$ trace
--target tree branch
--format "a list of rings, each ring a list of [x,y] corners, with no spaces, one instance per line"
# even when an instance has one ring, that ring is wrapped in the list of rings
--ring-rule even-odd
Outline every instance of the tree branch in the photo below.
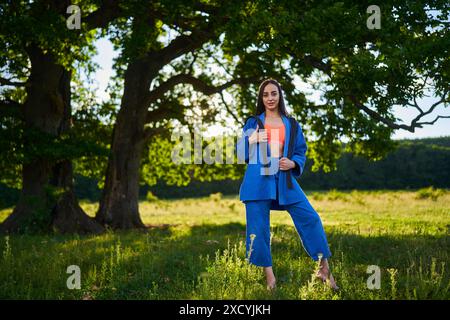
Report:
[[[171,61],[180,56],[194,50],[199,48],[205,43],[210,40],[214,38],[214,34],[212,33],[201,30],[195,30],[189,35],[183,35],[179,36],[175,39],[168,45],[162,49],[157,51],[153,51],[148,54],[148,60],[153,62],[157,62],[158,69],[167,64]]]
[[[433,121],[429,122],[418,122],[417,124],[420,128],[423,125],[433,125],[438,119],[442,118],[442,119],[446,118],[450,118],[450,116],[437,116]]]
[[[157,19],[168,25],[172,25],[177,29],[192,31],[199,25],[204,22],[205,16],[203,15],[194,15],[190,17],[186,17],[180,16],[176,17],[174,21],[168,21],[167,17],[171,16],[169,12],[162,7],[156,11],[152,11],[150,14],[152,17]],[[196,11],[205,13],[209,15],[215,15],[221,12],[219,8],[215,6],[199,3],[194,3],[192,9],[193,14]]]
[[[410,125],[402,124],[398,124],[389,119],[385,118],[375,111],[372,110],[360,102],[357,98],[352,95],[348,95],[348,96],[352,102],[365,112],[372,118],[386,125],[390,128],[395,129],[402,129],[414,133],[416,128],[422,128],[423,125],[429,124],[433,124],[440,118],[449,118],[450,116],[439,116],[431,122],[417,122],[425,116],[431,113],[436,107],[438,105],[443,102],[448,102],[444,97],[432,105],[428,111],[422,113],[414,119],[412,120]]]
[[[419,122],[423,117],[433,112],[438,105],[442,103],[447,103],[450,101],[446,97],[449,92],[445,92],[442,98],[431,106],[428,111],[424,112],[422,108],[420,108],[416,101],[417,91],[421,91],[427,84],[428,76],[426,76],[421,87],[414,91],[413,103],[407,102],[404,104],[406,105],[414,107],[419,111],[419,115],[414,119],[412,120],[410,125],[396,123],[393,121],[384,117],[377,112],[369,108],[362,103],[352,94],[348,94],[347,97],[357,106],[372,118],[384,124],[393,129],[402,129],[410,132],[414,132],[416,128],[422,128],[422,125],[429,124],[434,124],[439,118],[449,118],[449,116],[439,116],[434,120],[430,122]],[[320,59],[311,55],[305,55],[302,59],[304,62],[322,71],[331,77],[331,63],[325,63]],[[296,57],[291,50],[288,50],[292,56]]]
[[[242,125],[246,124],[242,122],[243,121],[238,119],[238,118],[231,109],[226,102],[223,95],[223,92],[220,92],[221,99],[228,113],[234,118],[236,122],[242,124]]]
[[[146,117],[146,123],[155,123],[164,119],[171,118],[177,119],[182,123],[187,123],[184,119],[184,114],[183,112],[184,106],[177,101],[168,101],[161,103],[159,108],[154,110],[148,111]],[[144,139],[148,139],[154,132],[153,128],[148,127],[144,132]]]
[[[157,51],[152,51],[148,53],[147,59],[153,63],[156,61],[159,63],[155,64],[160,68],[176,58],[181,56],[186,53],[190,52],[203,46],[203,44],[217,37],[216,33],[218,28],[231,19],[227,16],[220,16],[220,11],[214,7],[209,7],[210,12],[215,14],[214,16],[208,17],[208,22],[203,25],[199,24],[197,28],[192,31],[189,36],[184,34],[179,36],[175,39],[167,46]],[[200,5],[203,10],[207,10],[207,9]]]
[[[150,127],[146,127],[143,134],[143,140],[146,141],[152,136],[159,134],[161,134],[167,132],[167,128],[163,127],[158,127],[154,128]]]
[[[331,64],[330,62],[326,63],[323,62],[322,59],[315,57],[311,55],[306,55],[302,58],[305,63],[310,65],[322,71],[326,74],[331,77]]]
[[[169,79],[161,84],[156,88],[150,91],[146,101],[148,104],[160,98],[167,92],[177,85],[180,84],[191,84],[194,88],[196,90],[206,95],[210,95],[221,92],[226,89],[236,84],[243,84],[259,80],[255,77],[252,77],[236,79],[230,81],[218,86],[210,85],[205,82],[204,81],[189,74],[178,74]]]
[[[158,109],[148,111],[146,115],[146,123],[156,122],[162,120],[166,118],[172,113],[170,109],[166,108],[159,107]]]
[[[21,114],[23,105],[15,101],[8,99],[6,100],[0,100],[0,115],[9,115],[7,116],[13,115],[17,115],[21,118]]]
[[[218,86],[210,85],[200,79],[188,74],[180,74],[175,76],[174,76],[161,84],[150,92],[147,97],[145,102],[147,105],[164,96],[164,94],[178,84],[191,84],[194,88],[196,90],[206,95],[210,95],[220,93],[225,107],[230,115],[239,123],[241,122],[225,102],[222,91],[236,84],[243,84],[259,80],[255,77],[235,79]],[[166,108],[159,107],[161,108],[147,112],[146,123],[161,120],[173,114],[173,110],[169,110]]]
[[[22,87],[26,87],[30,85],[26,82],[18,82],[12,81],[8,79],[0,77],[0,84],[3,86],[11,86]]]
[[[285,47],[284,49],[293,57],[298,60],[303,61],[303,64],[304,63],[324,72],[326,74],[330,77],[331,77],[331,63],[329,62],[325,63],[319,58],[312,55],[303,54],[300,58],[291,48],[289,48]]]
[[[122,13],[120,6],[121,1],[115,0],[103,0],[101,5],[99,8],[81,20],[87,24],[88,30],[99,28],[104,28],[113,20],[121,15]]]
[[[419,109],[421,111],[417,117],[412,120],[412,124],[413,124],[417,123],[420,119],[429,114],[433,112],[434,110],[439,104],[447,102],[446,97],[445,99],[446,92],[443,97],[438,101],[432,104],[432,105],[428,110],[424,112],[418,105],[415,99],[414,100],[414,104],[418,110]]]

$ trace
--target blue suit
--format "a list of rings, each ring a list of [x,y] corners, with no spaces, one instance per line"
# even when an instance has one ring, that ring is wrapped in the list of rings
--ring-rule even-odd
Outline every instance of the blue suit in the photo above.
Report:
[[[248,164],[240,189],[240,200],[246,204],[246,218],[247,222],[246,243],[247,257],[249,257],[249,262],[259,266],[272,266],[272,261],[270,250],[270,210],[287,210],[291,216],[304,248],[310,257],[317,261],[320,254],[324,259],[331,256],[326,237],[320,217],[311,205],[296,179],[292,179],[292,189],[287,187],[287,171],[279,170],[279,158],[270,156],[270,145],[265,144],[267,150],[262,149],[260,143],[249,145],[249,137],[257,127],[257,120],[251,117],[244,126],[243,133],[237,144],[238,162]],[[297,164],[295,169],[291,169],[291,174],[297,179],[303,172],[306,160],[307,146],[300,125],[296,121],[297,131],[293,152],[291,160]],[[287,117],[281,115],[285,128],[285,141],[283,153],[283,157],[287,157],[290,133],[290,123]],[[269,170],[265,172],[263,152],[267,154]],[[264,125],[265,122],[265,111],[259,117]]]

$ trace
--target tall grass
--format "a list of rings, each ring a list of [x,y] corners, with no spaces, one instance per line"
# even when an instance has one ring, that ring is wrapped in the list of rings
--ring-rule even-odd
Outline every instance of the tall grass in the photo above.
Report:
[[[13,235],[0,237],[0,298],[5,299],[449,299],[449,259],[450,193],[442,189],[438,197],[417,196],[423,192],[400,191],[344,192],[335,190],[307,195],[322,219],[332,253],[330,267],[341,290],[334,292],[313,277],[317,264],[304,251],[288,212],[273,211],[271,217],[272,251],[274,272],[277,278],[277,292],[267,292],[262,269],[248,263],[245,254],[245,208],[236,197],[228,197],[218,194],[199,199],[143,201],[140,208],[144,222],[150,226],[147,232],[110,232],[97,236],[59,235]],[[367,285],[369,264],[379,266],[381,273],[381,289],[370,290]],[[71,274],[66,272],[69,265],[79,266],[81,271],[81,289],[68,289],[66,283]],[[97,204],[83,203],[83,207],[90,215],[94,215]],[[5,219],[11,209],[0,211],[0,220]]]

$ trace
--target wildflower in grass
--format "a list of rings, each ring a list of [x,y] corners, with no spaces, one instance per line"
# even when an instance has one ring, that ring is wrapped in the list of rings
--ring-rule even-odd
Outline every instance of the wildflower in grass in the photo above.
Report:
[[[397,295],[397,281],[396,277],[398,272],[398,270],[394,268],[388,268],[387,270],[390,275],[391,289],[391,293],[392,299],[396,299]]]
[[[249,252],[247,260],[250,261],[251,254],[253,250],[252,246],[253,247],[254,238],[255,240],[256,236],[255,234],[250,234],[250,241],[251,239],[250,245]]]
[[[322,268],[321,267],[321,262],[323,257],[323,253],[319,252],[318,255],[318,269]]]
[[[3,257],[5,261],[9,260],[9,259],[11,256],[11,248],[9,240],[10,240],[9,236],[7,234],[5,237],[5,248],[3,252]]]
[[[323,257],[323,253],[320,253],[319,251],[318,255],[319,261],[320,262]]]

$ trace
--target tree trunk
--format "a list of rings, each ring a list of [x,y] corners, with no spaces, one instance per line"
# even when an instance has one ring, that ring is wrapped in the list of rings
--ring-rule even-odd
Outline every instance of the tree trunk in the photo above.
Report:
[[[8,216],[1,226],[1,231],[6,232],[27,232],[42,231],[48,228],[50,221],[50,216],[47,211],[45,184],[48,180],[49,176],[49,164],[44,160],[36,160],[31,163],[23,165],[22,172],[22,188],[19,200],[11,215]]]
[[[139,213],[139,186],[141,157],[144,145],[144,127],[146,118],[147,108],[143,100],[148,92],[152,76],[148,73],[149,69],[145,62],[137,60],[129,65],[125,75],[124,93],[114,129],[111,151],[105,177],[105,185],[102,196],[99,209],[96,216],[96,220],[115,229],[145,228]]]
[[[105,185],[96,218],[97,221],[114,229],[124,229],[141,228],[145,227],[140,217],[138,205],[139,199],[139,171],[142,149],[142,143],[135,143],[130,139],[128,134],[124,135],[125,131],[121,134],[114,134],[113,143],[105,178]]]
[[[92,232],[97,233],[102,231],[103,227],[87,216],[79,206],[73,190],[71,160],[64,160],[55,162],[43,156],[37,156],[23,163],[22,176],[22,189],[20,199],[13,212],[1,225],[1,230],[5,232],[47,232],[53,229],[60,232],[76,232],[83,233]],[[70,129],[71,116],[70,91],[70,83],[71,75],[63,66],[56,64],[54,58],[49,54],[44,54],[41,49],[33,45],[27,48],[31,63],[30,85],[27,89],[27,97],[23,111],[26,130],[33,130],[25,134],[25,139],[24,143],[27,150],[32,146],[35,133],[43,133],[56,137]]]
[[[71,160],[64,160],[54,164],[50,184],[57,189],[65,190],[57,200],[51,212],[52,220],[52,225],[55,230],[62,233],[83,233],[81,234],[93,233],[97,234],[104,231],[103,226],[87,215],[79,205],[73,189],[73,168]],[[60,91],[65,105],[63,117],[58,134],[63,134],[69,132],[71,125],[71,115],[72,113],[70,95],[71,96],[70,86],[71,74],[64,69],[60,84]]]
[[[53,167],[53,180],[51,184],[57,188],[61,188],[64,192],[58,198],[52,209],[51,214],[52,219],[51,224],[55,231],[62,233],[79,233],[84,234],[93,233],[98,234],[104,231],[104,227],[86,214],[79,205],[73,189],[73,171],[71,161],[66,160],[59,163]]]

